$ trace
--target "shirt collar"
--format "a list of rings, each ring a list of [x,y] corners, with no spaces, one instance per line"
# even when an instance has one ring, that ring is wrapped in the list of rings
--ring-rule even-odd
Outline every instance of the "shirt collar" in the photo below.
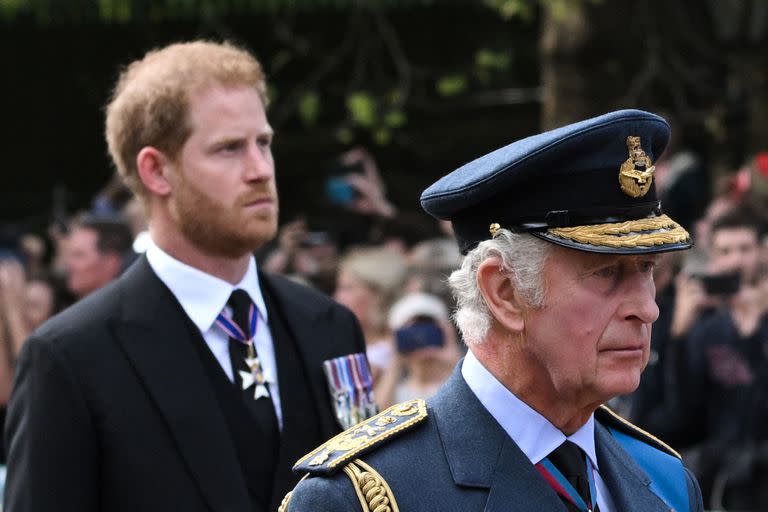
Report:
[[[481,403],[529,459],[533,464],[537,464],[558,447],[567,439],[578,445],[588,456],[594,467],[599,470],[596,456],[594,430],[594,415],[590,415],[588,421],[571,436],[566,436],[543,416],[517,397],[495,378],[469,350],[462,365],[462,374],[469,387]]]
[[[234,285],[186,264],[176,259],[157,246],[154,241],[150,241],[146,254],[149,264],[158,276],[168,287],[177,299],[188,316],[204,334],[210,329],[219,313],[223,310],[233,290],[240,288],[246,291],[255,305],[262,320],[267,322],[267,312],[256,269],[255,257],[251,256],[246,272],[240,282]]]

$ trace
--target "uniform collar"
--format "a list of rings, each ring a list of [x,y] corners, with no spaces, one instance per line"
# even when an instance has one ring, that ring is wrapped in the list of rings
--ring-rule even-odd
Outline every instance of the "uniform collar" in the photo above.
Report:
[[[467,384],[481,403],[533,464],[537,464],[565,441],[569,440],[578,445],[588,456],[594,467],[598,469],[595,445],[594,415],[590,415],[588,421],[571,436],[566,436],[543,416],[518,398],[494,377],[480,362],[470,350],[465,357],[462,367],[462,374]]]
[[[255,305],[262,319],[267,322],[267,310],[260,286],[254,256],[250,257],[247,270],[240,282],[234,285],[186,264],[176,259],[164,251],[151,241],[146,252],[147,260],[154,271],[175,296],[186,313],[202,333],[208,332],[217,316],[224,308],[233,290],[239,288],[246,291]]]

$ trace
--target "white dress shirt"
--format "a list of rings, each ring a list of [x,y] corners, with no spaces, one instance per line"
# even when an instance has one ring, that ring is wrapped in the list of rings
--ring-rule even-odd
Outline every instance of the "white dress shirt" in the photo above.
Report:
[[[613,512],[615,508],[612,499],[604,482],[600,476],[595,447],[594,416],[590,416],[588,422],[569,437],[564,434],[540,414],[518,398],[495,378],[469,350],[465,358],[462,367],[462,375],[476,397],[534,465],[540,462],[565,441],[569,440],[579,446],[587,455],[595,469],[594,474],[597,493],[597,502],[601,512]]]
[[[242,289],[248,293],[256,308],[258,316],[254,345],[267,383],[279,426],[282,430],[282,418],[277,373],[277,367],[272,337],[269,329],[267,311],[256,271],[255,259],[251,256],[247,270],[241,281],[234,285],[181,262],[159,248],[154,242],[150,242],[146,254],[149,264],[160,279],[171,291],[177,299],[185,312],[200,331],[208,347],[231,382],[235,381],[229,353],[229,336],[215,324],[217,316],[225,307],[231,316],[231,309],[226,305],[233,290]]]

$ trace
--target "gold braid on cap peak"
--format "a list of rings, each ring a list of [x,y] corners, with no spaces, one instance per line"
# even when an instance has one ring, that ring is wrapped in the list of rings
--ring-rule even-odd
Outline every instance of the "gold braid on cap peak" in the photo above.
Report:
[[[691,238],[686,230],[666,215],[655,217],[622,222],[559,228],[550,228],[547,233],[579,243],[600,246],[622,248],[640,247],[687,242]]]
[[[391,489],[382,476],[370,466],[359,459],[355,459],[344,467],[344,471],[348,476],[352,482],[356,493],[360,501],[361,507],[363,512],[400,512]]]

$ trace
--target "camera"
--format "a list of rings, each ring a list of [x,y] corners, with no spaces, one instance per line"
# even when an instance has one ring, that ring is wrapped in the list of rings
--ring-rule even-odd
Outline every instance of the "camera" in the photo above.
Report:
[[[739,291],[741,284],[741,275],[737,272],[729,272],[727,273],[704,275],[695,275],[694,277],[700,280],[707,295],[733,295]]]

